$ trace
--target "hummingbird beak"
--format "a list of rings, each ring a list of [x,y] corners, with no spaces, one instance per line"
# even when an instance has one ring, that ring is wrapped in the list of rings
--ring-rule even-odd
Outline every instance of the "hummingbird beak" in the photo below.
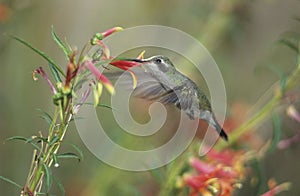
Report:
[[[139,63],[143,63],[148,62],[147,60],[143,59],[137,59],[123,58],[125,59],[121,59],[125,61],[130,61]]]

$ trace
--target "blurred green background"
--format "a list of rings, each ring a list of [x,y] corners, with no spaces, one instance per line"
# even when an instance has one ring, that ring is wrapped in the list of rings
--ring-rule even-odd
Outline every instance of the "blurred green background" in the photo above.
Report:
[[[300,1],[292,0],[281,1],[277,0],[244,1],[232,0],[192,0],[188,1],[174,0],[161,0],[143,1],[137,0],[119,1],[89,0],[85,1],[73,0],[42,0],[0,0],[0,57],[1,61],[0,80],[0,175],[13,179],[20,184],[24,183],[29,167],[32,151],[32,147],[21,142],[4,142],[5,138],[15,135],[29,136],[47,128],[46,124],[39,116],[38,108],[51,112],[52,108],[51,94],[44,81],[34,82],[31,77],[31,71],[41,65],[46,66],[46,62],[33,52],[2,34],[8,33],[20,36],[55,59],[61,65],[65,65],[64,56],[51,39],[50,29],[53,24],[57,33],[62,37],[66,37],[71,45],[80,48],[94,34],[115,26],[130,27],[149,24],[164,25],[177,28],[200,40],[211,53],[216,61],[222,73],[226,85],[229,113],[231,106],[238,103],[252,106],[279,77],[274,70],[278,70],[282,73],[287,73],[294,67],[296,62],[295,54],[286,47],[277,43],[278,39],[287,31],[300,31],[300,23],[292,18],[296,16],[300,17]],[[61,180],[65,187],[67,195],[155,195],[158,190],[158,185],[148,172],[125,172],[111,167],[101,162],[88,151],[81,141],[74,126],[71,126],[66,138],[66,142],[78,144],[84,152],[84,159],[80,162],[69,160],[62,162],[60,167],[53,170],[54,174]],[[300,195],[299,183],[300,177],[300,145],[295,145],[288,150],[275,152],[263,160],[264,174],[269,178],[274,177],[278,182],[291,181],[294,185],[290,191],[280,195]],[[9,184],[0,181],[0,195],[18,195],[19,191]],[[284,127],[286,131],[295,132],[300,128],[296,123],[291,122]],[[58,188],[54,186],[52,190],[59,195]],[[184,72],[190,72],[184,68],[178,67]],[[65,146],[60,151],[70,150]],[[111,124],[111,129],[115,129],[116,125]],[[264,126],[261,131],[268,128]],[[248,194],[243,191],[243,195]]]

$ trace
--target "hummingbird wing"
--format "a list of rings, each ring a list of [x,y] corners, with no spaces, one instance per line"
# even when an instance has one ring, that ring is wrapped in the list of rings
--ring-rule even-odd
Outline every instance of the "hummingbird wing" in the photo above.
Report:
[[[198,105],[195,106],[194,104],[200,102],[198,101],[197,100],[197,96],[193,90],[187,85],[185,84],[175,87],[172,89],[167,87],[163,85],[157,81],[151,81],[153,82],[148,82],[138,86],[134,92],[134,96],[137,97],[149,100],[154,100],[166,105],[169,104],[173,104],[180,109],[186,112],[188,116],[192,119],[194,119],[194,115],[197,111],[193,111],[198,109]]]
[[[166,93],[167,91],[167,89],[162,85],[159,82],[155,81],[149,81],[138,85],[134,91],[134,96],[136,97],[145,99],[150,100],[155,100],[159,97]]]

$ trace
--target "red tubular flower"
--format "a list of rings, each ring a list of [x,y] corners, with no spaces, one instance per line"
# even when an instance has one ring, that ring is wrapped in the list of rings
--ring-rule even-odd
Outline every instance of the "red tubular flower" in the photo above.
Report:
[[[270,189],[270,190],[260,196],[274,196],[283,191],[289,190],[289,189],[291,185],[291,183],[287,182],[283,183],[279,185],[276,184],[275,180],[271,179],[268,181],[268,185]]]
[[[127,71],[131,74],[133,81],[133,87],[134,89],[137,85],[137,79],[136,74],[132,71],[129,69],[134,67],[136,66],[140,66],[140,63],[132,61],[124,60],[118,60],[110,62],[110,64],[123,70]],[[143,51],[138,55],[137,59],[143,59],[145,51]]]
[[[114,61],[110,63],[112,65],[119,68],[129,72],[131,74],[133,81],[133,89],[136,88],[137,84],[137,79],[136,74],[132,71],[129,69],[135,66],[140,66],[140,64],[136,62],[129,61],[123,60],[116,60],[118,61]]]
[[[36,82],[37,78],[36,79],[35,74],[39,74],[45,79],[49,86],[53,94],[56,94],[57,92],[56,88],[54,86],[50,80],[46,73],[43,69],[44,68],[40,67],[39,68],[33,71],[32,74],[33,80],[35,80]]]
[[[94,34],[96,35],[93,37],[99,40],[101,40],[110,35],[116,32],[122,31],[124,29],[121,27],[114,27],[112,28],[107,30],[101,33]]]
[[[124,29],[121,27],[114,27],[112,28],[107,30],[101,33],[96,33],[94,36],[91,40],[91,44],[93,45],[97,45],[97,43],[106,37],[116,32],[122,31]]]
[[[208,174],[213,172],[214,170],[215,172],[215,167],[208,164],[203,161],[196,158],[191,158],[190,161],[190,165],[194,168],[199,172],[204,174]]]
[[[99,71],[92,61],[86,61],[85,63],[86,66],[97,79],[97,80],[101,82],[111,94],[114,94],[114,88],[110,81]]]
[[[138,66],[140,66],[140,63],[132,61],[126,60],[115,60],[117,61],[113,61],[109,63],[114,66],[124,70],[126,71],[133,67]],[[143,59],[145,51],[142,51],[138,56],[136,59]]]
[[[0,3],[0,23],[3,23],[8,21],[12,13],[11,7],[10,9],[7,5],[6,5],[2,3]]]
[[[121,69],[126,70],[127,70],[133,67],[138,66],[141,64],[136,62],[124,60],[117,60],[115,61],[110,62],[110,64]]]
[[[65,90],[68,90],[70,88],[70,84],[72,80],[72,79],[76,77],[78,71],[78,67],[75,67],[73,63],[69,63],[67,67],[67,72],[65,82],[65,87],[64,85]]]
[[[211,195],[228,196],[232,194],[235,189],[241,186],[241,181],[244,179],[246,171],[244,164],[247,158],[243,152],[237,151],[230,151],[218,152],[211,150],[207,155],[205,160],[201,160],[198,158],[190,158],[190,165],[195,169],[195,173],[191,174],[186,174],[183,176],[183,180],[182,184],[190,187],[190,196],[201,194],[202,195]]]

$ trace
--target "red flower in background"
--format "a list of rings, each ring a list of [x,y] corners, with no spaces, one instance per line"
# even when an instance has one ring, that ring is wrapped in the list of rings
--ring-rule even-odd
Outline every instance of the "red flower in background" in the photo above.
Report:
[[[190,195],[192,196],[200,194],[209,196],[212,195],[227,196],[232,194],[234,190],[241,187],[241,183],[244,179],[248,169],[244,166],[249,157],[244,153],[246,152],[228,150],[217,152],[218,151],[211,150],[207,155],[204,160],[197,158],[190,158],[190,164],[194,169],[193,173],[184,174],[183,179],[181,179],[181,186],[186,186],[190,187]]]
[[[12,12],[11,7],[10,9],[7,5],[0,3],[0,23],[3,23],[8,21],[11,16]]]
[[[270,179],[268,182],[268,185],[270,190],[260,196],[274,196],[279,193],[283,191],[289,190],[289,189],[291,185],[291,183],[287,182],[283,183],[279,185],[278,186],[274,179]]]

